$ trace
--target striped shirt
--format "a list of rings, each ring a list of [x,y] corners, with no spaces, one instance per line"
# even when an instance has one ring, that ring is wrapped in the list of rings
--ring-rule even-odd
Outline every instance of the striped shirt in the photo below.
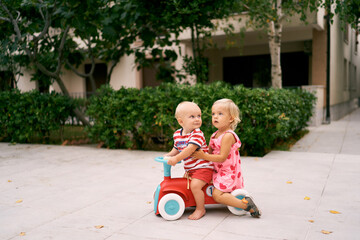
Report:
[[[197,148],[203,150],[204,152],[208,152],[208,148],[206,142],[203,132],[199,129],[195,129],[190,133],[183,136],[182,135],[183,128],[176,130],[173,136],[174,142],[174,148],[175,148],[180,152],[184,149],[190,144],[194,144],[199,147]],[[190,156],[184,159],[183,158],[185,172],[186,171],[192,170],[194,169],[207,168],[213,169],[213,163],[205,160],[203,159],[196,159]]]

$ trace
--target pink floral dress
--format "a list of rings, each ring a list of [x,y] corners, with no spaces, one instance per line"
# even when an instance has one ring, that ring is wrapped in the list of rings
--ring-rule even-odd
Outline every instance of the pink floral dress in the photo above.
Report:
[[[228,130],[217,138],[215,138],[217,131],[212,135],[210,141],[209,145],[212,149],[212,154],[220,154],[221,142],[223,137],[227,132],[232,133],[236,140],[236,142],[232,146],[229,154],[226,160],[222,163],[218,162],[214,162],[214,166],[213,183],[215,187],[219,190],[223,192],[231,192],[236,189],[241,189],[244,187],[243,178],[241,171],[241,162],[240,158],[239,149],[241,145],[241,141],[235,132],[231,130]]]

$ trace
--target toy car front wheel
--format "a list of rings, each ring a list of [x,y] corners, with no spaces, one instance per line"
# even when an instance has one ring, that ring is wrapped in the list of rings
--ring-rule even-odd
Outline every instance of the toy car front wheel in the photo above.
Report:
[[[179,218],[183,215],[185,208],[185,204],[182,198],[182,197],[177,194],[173,193],[170,193],[165,195],[160,199],[158,207],[160,214],[164,219],[169,220],[175,220]]]
[[[248,193],[246,190],[242,189],[237,189],[230,193],[232,194],[232,195],[241,200],[242,199],[249,194]],[[228,206],[229,211],[233,213],[235,215],[245,215],[246,213],[246,211],[240,208],[239,208]]]

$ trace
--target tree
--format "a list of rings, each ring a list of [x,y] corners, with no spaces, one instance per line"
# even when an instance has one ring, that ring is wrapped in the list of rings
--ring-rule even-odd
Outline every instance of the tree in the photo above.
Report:
[[[239,0],[237,3],[237,12],[246,11],[249,16],[249,21],[247,22],[247,26],[251,26],[260,29],[266,30],[268,36],[271,61],[271,73],[272,87],[277,88],[282,88],[282,74],[280,58],[281,48],[281,42],[283,26],[284,22],[290,17],[298,13],[301,21],[306,22],[306,17],[309,10],[314,12],[317,8],[318,4],[317,0],[275,0]]]
[[[127,1],[121,1],[111,4],[106,1],[97,0],[79,1],[74,0],[60,1],[43,0],[31,1],[12,1],[0,0],[1,41],[2,63],[7,64],[8,69],[18,69],[22,67],[33,69],[34,73],[32,78],[41,81],[47,81],[48,84],[56,81],[64,95],[70,96],[62,80],[62,71],[64,67],[74,70],[79,76],[92,78],[95,58],[106,62],[112,62],[111,70],[123,55],[130,52],[131,44],[135,41],[136,33],[133,28],[134,22],[122,17],[122,13],[126,11]],[[92,65],[91,71],[87,74],[76,71],[76,67],[87,59],[91,59]],[[86,126],[89,123],[79,109],[75,109],[75,114]],[[92,80],[93,91],[95,86]]]
[[[201,0],[193,1],[179,0],[171,2],[174,6],[174,16],[178,16],[180,25],[182,29],[190,28],[191,34],[191,40],[193,52],[193,57],[185,56],[184,60],[186,73],[196,76],[196,81],[202,83],[208,81],[208,62],[204,54],[205,49],[210,46],[208,39],[210,39],[212,31],[217,28],[212,20],[217,19],[222,19],[228,17],[232,12],[231,6],[233,5],[234,1],[210,0]]]
[[[174,50],[170,50],[169,46],[176,47],[179,43],[178,38],[181,32],[190,28],[193,53],[193,57],[185,56],[184,59],[185,64],[184,68],[186,73],[195,76],[197,82],[203,82],[207,81],[207,74],[208,70],[207,61],[204,55],[204,51],[207,46],[206,39],[211,36],[211,32],[215,27],[212,20],[218,18],[223,18],[230,14],[231,10],[230,6],[233,5],[233,0],[229,1],[215,0],[198,0],[194,1],[178,0],[169,1],[147,0],[132,0],[131,2],[136,8],[135,12],[139,14],[136,20],[136,27],[139,31],[139,37],[144,43],[136,50],[137,60],[141,66],[151,63],[151,60],[158,59],[161,61],[175,61],[178,57]],[[169,70],[176,74],[179,79],[184,77],[181,73],[173,68]],[[152,56],[150,59],[145,57],[146,53],[143,49],[148,49]]]
[[[338,15],[342,24],[343,29],[344,28],[347,22],[353,29],[355,29],[358,33],[360,29],[359,21],[360,17],[360,0],[326,0],[325,2],[329,4],[331,4],[335,3],[335,14],[339,14]]]

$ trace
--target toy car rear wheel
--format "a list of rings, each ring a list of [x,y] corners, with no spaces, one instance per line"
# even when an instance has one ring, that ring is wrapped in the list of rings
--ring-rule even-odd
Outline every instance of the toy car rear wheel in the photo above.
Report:
[[[249,194],[248,193],[246,190],[242,189],[237,189],[230,193],[232,194],[232,195],[241,200],[242,199]],[[229,211],[235,215],[239,215],[239,216],[247,214],[246,213],[246,211],[244,209],[228,206]]]
[[[175,220],[179,218],[183,215],[185,208],[185,204],[182,198],[182,197],[177,194],[173,193],[170,193],[165,195],[160,199],[158,207],[160,214],[164,219],[169,220]]]

